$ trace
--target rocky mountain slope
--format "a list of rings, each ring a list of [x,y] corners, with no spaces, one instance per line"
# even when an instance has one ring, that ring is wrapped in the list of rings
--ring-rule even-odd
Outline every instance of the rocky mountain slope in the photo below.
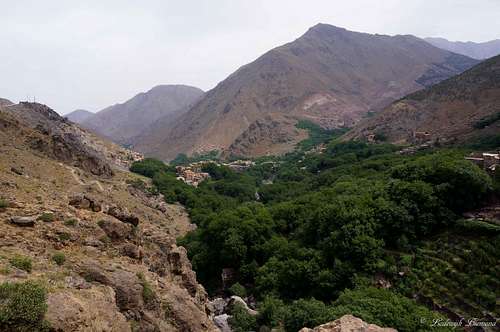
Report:
[[[327,127],[352,126],[370,111],[376,111],[402,96],[450,77],[476,64],[476,60],[439,49],[414,36],[386,36],[354,32],[329,25],[320,24],[310,29],[301,37],[290,43],[271,50],[253,62],[242,67],[210,91],[190,110],[168,125],[156,128],[151,133],[136,142],[135,147],[140,151],[165,159],[173,158],[180,152],[188,153],[228,149],[231,145],[236,152],[247,155],[264,154],[275,151],[274,145],[285,145],[289,151],[302,133],[288,125],[298,118],[307,119]],[[261,124],[268,115],[277,120],[272,130],[261,130]],[[268,149],[253,147],[264,141]]]
[[[180,85],[161,85],[153,88],[147,92],[139,94],[122,104],[117,104],[106,108],[98,112],[93,116],[80,123],[85,127],[104,137],[106,137],[120,144],[134,144],[134,137],[140,135],[144,130],[149,131],[147,128],[161,118],[163,122],[170,122],[172,119],[186,111],[189,106],[195,102],[203,95],[203,91],[195,87]]]
[[[166,205],[162,197],[151,193],[147,180],[120,169],[137,156],[111,143],[101,141],[93,135],[61,117],[44,105],[27,103],[0,108],[0,248],[0,283],[2,287],[2,314],[15,303],[15,289],[5,282],[13,282],[23,287],[23,305],[0,320],[0,330],[37,330],[43,320],[55,331],[217,331],[209,317],[209,308],[205,291],[197,282],[184,248],[175,246],[175,239],[193,228],[186,213],[179,205]],[[26,301],[32,291],[35,296]]]
[[[345,139],[367,139],[374,135],[394,143],[418,143],[422,141],[461,142],[493,135],[499,135],[500,131],[500,55],[483,62],[458,76],[451,78],[432,87],[412,94],[394,103],[372,118],[361,123],[346,135]]]
[[[69,120],[76,123],[81,123],[89,118],[95,114],[86,110],[78,109],[63,116],[65,117]]]
[[[478,43],[469,41],[468,42],[454,41],[450,41],[446,39],[442,38],[433,38],[429,37],[424,39],[433,45],[442,49],[450,51],[455,53],[464,55],[472,58],[481,60],[489,58],[500,54],[500,39],[493,40],[486,42],[482,42]]]

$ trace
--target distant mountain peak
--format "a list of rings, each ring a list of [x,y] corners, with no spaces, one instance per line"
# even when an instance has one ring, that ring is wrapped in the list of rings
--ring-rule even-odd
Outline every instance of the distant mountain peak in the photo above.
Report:
[[[489,41],[485,42],[459,41],[450,41],[444,38],[440,37],[429,37],[424,40],[431,44],[442,49],[450,51],[456,53],[468,56],[472,58],[481,60],[489,58],[500,54],[500,39],[496,39]]]
[[[78,109],[63,116],[75,123],[80,123],[86,120],[92,116],[94,115],[94,113],[86,110],[80,109]]]
[[[147,91],[139,93],[127,101],[107,107],[81,122],[83,126],[93,131],[102,136],[110,139],[117,143],[126,145],[133,144],[134,137],[138,136],[152,124],[164,117],[174,117],[185,111],[188,107],[202,96],[204,92],[198,88],[186,85],[174,84],[164,84],[155,86]]]

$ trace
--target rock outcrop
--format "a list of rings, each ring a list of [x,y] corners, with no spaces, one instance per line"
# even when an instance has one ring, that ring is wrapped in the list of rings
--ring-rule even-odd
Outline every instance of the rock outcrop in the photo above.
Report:
[[[390,328],[383,328],[373,324],[369,324],[358,318],[351,315],[346,315],[332,322],[327,323],[316,327],[312,329],[310,328],[303,328],[298,332],[397,332],[397,330]]]

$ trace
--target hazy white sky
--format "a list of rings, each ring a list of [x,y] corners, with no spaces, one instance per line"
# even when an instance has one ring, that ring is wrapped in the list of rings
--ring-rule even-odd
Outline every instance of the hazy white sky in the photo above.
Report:
[[[25,100],[28,95],[64,114],[77,108],[96,111],[115,103],[124,101],[138,93],[159,84],[189,84],[208,90],[240,66],[253,60],[269,49],[297,38],[310,27],[320,22],[344,27],[351,30],[385,34],[413,34],[421,37],[440,36],[452,40],[485,41],[500,38],[500,0],[295,0],[104,0],[66,1],[48,0],[0,0],[0,96],[14,101]]]

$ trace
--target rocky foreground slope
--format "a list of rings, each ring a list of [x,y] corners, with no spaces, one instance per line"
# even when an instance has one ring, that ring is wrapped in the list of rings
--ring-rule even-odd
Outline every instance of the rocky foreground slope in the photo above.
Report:
[[[210,318],[206,292],[197,282],[183,247],[176,247],[175,238],[189,231],[192,227],[184,210],[179,206],[165,204],[161,197],[151,193],[145,180],[122,170],[129,163],[138,156],[107,142],[96,139],[93,135],[60,117],[48,107],[38,104],[26,103],[12,106],[0,106],[0,284],[7,282],[24,283],[32,280],[47,290],[47,311],[43,313],[43,304],[38,306],[44,316],[38,318],[34,312],[23,313],[22,306],[35,304],[35,298],[23,298],[23,305],[7,301],[2,302],[0,330],[36,330],[37,318],[43,319],[55,331],[217,331]],[[6,306],[13,306],[18,309],[5,315]]]
[[[242,67],[210,91],[191,109],[169,124],[154,127],[133,145],[139,151],[165,159],[173,158],[179,153],[205,152],[216,149],[249,156],[280,152],[292,149],[304,132],[295,129],[293,124],[299,119],[306,119],[330,128],[336,127],[351,126],[361,120],[368,112],[379,110],[393,101],[409,93],[431,85],[457,74],[477,63],[477,60],[437,48],[418,38],[409,35],[389,36],[354,32],[326,24],[320,24],[313,27],[297,40],[269,51],[253,62]],[[264,128],[262,124],[269,116],[274,124]]]
[[[394,103],[372,118],[361,123],[345,135],[345,139],[381,139],[396,143],[421,143],[425,141],[434,141],[459,143],[497,136],[500,134],[500,56],[496,56],[483,62],[458,76],[454,77],[429,88],[410,95]]]

